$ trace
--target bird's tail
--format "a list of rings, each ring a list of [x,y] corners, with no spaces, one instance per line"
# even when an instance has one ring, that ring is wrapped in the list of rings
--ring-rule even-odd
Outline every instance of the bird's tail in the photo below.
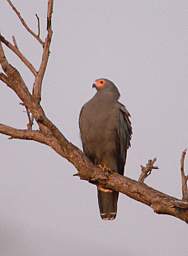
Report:
[[[98,201],[100,213],[101,218],[104,220],[114,220],[116,216],[117,211],[117,207],[118,195],[119,193],[108,189],[100,188],[98,186]]]

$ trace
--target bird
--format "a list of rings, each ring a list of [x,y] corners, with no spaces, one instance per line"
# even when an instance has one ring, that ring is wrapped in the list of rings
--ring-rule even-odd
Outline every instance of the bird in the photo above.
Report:
[[[120,96],[119,90],[111,80],[105,78],[101,78],[96,80],[91,86],[96,89],[96,93],[81,109],[79,117],[79,122],[80,134],[83,150],[85,154],[93,164],[97,165],[105,169],[109,169],[118,173],[124,176],[124,168],[126,161],[128,147],[129,149],[132,135],[132,127],[130,119],[130,114],[124,105],[118,101]],[[97,185],[98,202],[100,215],[103,220],[112,220],[116,219],[118,198],[119,193],[101,185]]]

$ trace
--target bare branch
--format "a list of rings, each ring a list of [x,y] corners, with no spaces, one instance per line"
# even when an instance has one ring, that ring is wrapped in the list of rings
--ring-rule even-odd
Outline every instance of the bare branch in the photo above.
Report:
[[[18,129],[14,128],[0,123],[0,133],[10,136],[10,138],[18,139],[29,140],[33,140],[44,144],[48,144],[48,140],[45,137],[41,132],[36,130],[37,131],[33,131]]]
[[[41,130],[45,133],[51,133],[49,128],[48,127],[49,125],[50,129],[53,125],[45,116],[44,112],[40,105],[36,102],[26,86],[25,82],[16,68],[9,64],[4,53],[1,41],[0,42],[0,64],[7,77],[6,81],[5,82],[5,78],[2,78],[7,85],[9,87],[13,90],[20,99],[32,114],[33,117],[37,122]]]
[[[18,56],[20,60],[24,63],[33,74],[35,76],[37,76],[37,72],[33,65],[31,63],[23,54],[19,49],[16,42],[15,37],[13,37],[14,46],[12,43],[11,43],[0,34],[0,41],[3,43]]]
[[[54,0],[48,0],[48,4],[47,19],[47,30],[51,30],[51,22],[52,18],[53,8]]]
[[[89,181],[95,181],[96,184],[102,184],[105,188],[114,190],[120,192],[130,197],[151,207],[156,213],[161,214],[167,214],[173,216],[182,220],[188,223],[188,203],[185,202],[160,192],[146,185],[133,180],[127,177],[123,177],[123,176],[115,172],[110,171],[105,171],[98,167],[93,165],[81,151],[76,147],[65,139],[63,135],[58,134],[61,136],[61,140],[58,140],[50,136],[49,139],[44,140],[37,136],[36,142],[42,140],[42,143],[48,144],[51,147],[59,154],[64,157],[73,164],[76,168],[81,179]],[[26,130],[26,139],[33,139],[35,140],[33,131]],[[58,129],[51,125],[51,131],[53,135],[57,135],[55,130]],[[4,132],[0,125],[0,132],[8,135],[12,135],[10,132]],[[17,135],[18,138],[21,135]],[[14,132],[13,136],[15,136]]]
[[[28,122],[29,121],[27,125],[28,130],[32,130],[33,123],[33,119],[30,112],[29,111],[27,107],[25,107],[26,109],[27,114],[28,118]]]
[[[27,88],[25,83],[17,69],[16,69],[11,65],[8,62],[4,53],[1,41],[0,42],[0,64],[2,67],[2,68],[6,75],[6,77],[2,77],[2,74],[1,77],[2,79],[7,85],[9,87],[13,90],[20,99],[29,110],[32,114],[34,116],[35,120],[39,120],[44,114],[44,113],[41,107],[35,103],[32,96]]]
[[[148,160],[148,164],[147,162],[146,166],[141,166],[141,172],[140,176],[138,180],[138,182],[143,183],[144,183],[145,179],[151,174],[152,170],[157,169],[159,168],[156,166],[154,166],[154,162],[155,163],[157,159],[155,158],[152,160]]]
[[[37,19],[37,25],[38,31],[37,36],[40,37],[40,19],[38,15],[37,14],[35,15]]]
[[[59,139],[56,140],[57,142],[56,144],[52,144],[50,145],[55,151],[74,165],[78,172],[75,176],[80,176],[81,179],[89,181],[93,181],[91,183],[99,184],[108,189],[111,189],[122,193],[135,200],[147,205],[153,209],[155,213],[161,214],[165,214],[173,216],[182,220],[188,223],[188,202],[185,202],[156,190],[150,187],[143,183],[138,182],[127,177],[125,177],[115,172],[110,171],[102,169],[100,167],[93,165],[83,153],[75,146],[66,140],[63,135],[59,135]],[[51,127],[52,134],[55,136],[55,128]],[[59,148],[57,144],[57,143],[59,144]]]
[[[32,30],[27,24],[23,18],[20,13],[17,9],[13,4],[11,0],[6,0],[13,10],[21,22],[22,24],[29,33],[43,46],[44,46],[44,42],[43,41],[40,37],[39,35],[32,31]]]
[[[28,130],[32,130],[33,122],[34,121],[32,116],[27,106],[24,105],[24,103],[20,103],[21,105],[25,107],[28,119],[27,128]]]
[[[40,104],[41,98],[42,82],[43,80],[47,65],[49,57],[50,51],[50,46],[53,32],[52,31],[51,22],[53,10],[53,0],[48,0],[48,4],[47,19],[47,32],[48,30],[47,36],[45,40],[44,46],[41,63],[39,70],[39,71],[35,80],[33,88],[33,96],[36,102]]]
[[[5,74],[1,73],[0,74],[0,80],[6,84],[8,83],[8,78]]]
[[[16,49],[17,48],[18,50],[18,47],[15,36],[12,36],[13,43]]]
[[[182,200],[187,201],[188,201],[188,186],[187,181],[188,183],[188,175],[185,175],[184,164],[187,151],[186,148],[182,153],[180,163],[181,178],[182,184]]]
[[[31,95],[22,78],[19,73],[14,67],[9,64],[4,53],[1,41],[0,42],[0,63],[3,69],[6,74],[0,73],[0,80],[2,81],[9,87],[13,90],[14,90],[18,97],[25,103],[21,104],[24,105],[26,109],[27,114],[29,121],[28,125],[27,123],[28,130],[31,130],[32,128],[33,121],[33,117],[30,116],[30,112],[29,110],[33,103],[32,95]]]
[[[12,68],[11,70],[11,67],[8,62],[4,53],[4,52],[1,41],[0,39],[0,63],[4,72],[7,73],[7,72],[11,72]]]

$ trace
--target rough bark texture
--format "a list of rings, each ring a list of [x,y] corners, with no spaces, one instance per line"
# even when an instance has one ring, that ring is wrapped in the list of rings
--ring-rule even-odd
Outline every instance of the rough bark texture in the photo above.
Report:
[[[180,162],[181,179],[182,181],[182,199],[186,201],[188,201],[188,188],[187,184],[188,180],[188,175],[185,175],[184,166],[185,158],[187,151],[188,150],[184,150],[182,153],[181,159]]]
[[[47,23],[47,35],[44,44],[40,36],[40,23],[38,17],[38,34],[31,31],[17,9],[10,0],[7,1],[15,12],[22,23],[27,30],[43,46],[43,51],[42,58],[39,70],[37,71],[27,59],[22,57],[21,51],[18,48],[14,39],[12,44],[9,42],[2,36],[0,36],[0,64],[4,72],[0,74],[0,80],[11,89],[13,90],[26,108],[29,121],[28,129],[17,129],[0,123],[0,133],[7,135],[11,138],[19,139],[32,140],[48,145],[60,155],[65,158],[74,165],[78,172],[77,175],[82,179],[90,182],[94,184],[101,184],[106,187],[122,193],[152,208],[157,214],[167,214],[180,219],[188,223],[188,209],[187,186],[187,177],[184,172],[184,165],[185,153],[181,160],[181,165],[183,200],[177,199],[154,189],[144,184],[145,178],[151,173],[152,169],[157,169],[153,165],[156,160],[151,160],[146,167],[142,167],[142,173],[138,182],[127,177],[122,176],[115,172],[102,169],[99,167],[92,164],[83,153],[83,152],[66,139],[60,131],[46,116],[40,104],[43,77],[45,73],[48,61],[52,34],[52,26],[53,0],[48,0]],[[2,47],[2,43],[11,49],[23,62],[30,70],[35,77],[35,81],[32,95],[29,91],[23,79],[17,69],[8,63]],[[34,120],[38,124],[39,130],[32,130],[32,124]]]

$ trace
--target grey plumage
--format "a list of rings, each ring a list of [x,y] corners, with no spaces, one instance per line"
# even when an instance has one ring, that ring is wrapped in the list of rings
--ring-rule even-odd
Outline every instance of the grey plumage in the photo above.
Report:
[[[81,138],[84,152],[89,159],[96,165],[100,164],[123,175],[124,173],[124,167],[126,160],[127,150],[129,147],[132,133],[132,129],[130,119],[129,120],[130,115],[125,106],[118,102],[119,97],[120,95],[118,90],[114,83],[107,79],[96,79],[94,86],[98,90],[94,97],[85,104],[82,108],[80,114],[79,122]],[[118,193],[114,191],[106,190],[100,186],[98,188],[98,199],[100,211],[102,219],[114,219],[116,215],[117,209]]]

